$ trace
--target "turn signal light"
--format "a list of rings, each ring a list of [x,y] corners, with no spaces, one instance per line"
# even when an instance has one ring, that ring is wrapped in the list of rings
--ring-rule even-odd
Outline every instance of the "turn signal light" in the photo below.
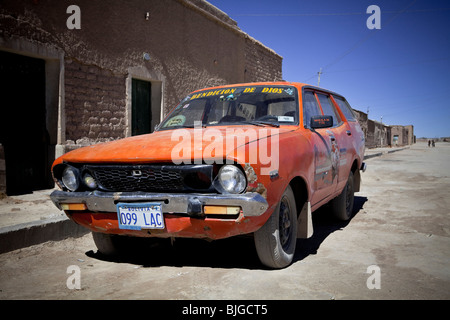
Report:
[[[63,203],[65,204],[61,204],[61,208],[66,211],[68,210],[77,211],[81,211],[86,210],[88,209],[86,205],[87,204],[81,203],[73,203],[69,204]]]
[[[226,215],[236,215],[240,213],[241,208],[237,206],[204,206],[204,212],[207,216],[209,214]]]

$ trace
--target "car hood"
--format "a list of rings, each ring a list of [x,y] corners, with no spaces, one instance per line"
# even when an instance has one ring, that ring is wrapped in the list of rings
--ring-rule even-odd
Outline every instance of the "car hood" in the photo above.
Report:
[[[74,150],[65,154],[58,159],[57,163],[63,162],[82,163],[153,163],[174,162],[172,163],[190,162],[202,156],[204,151],[205,155],[212,153],[215,158],[224,158],[238,147],[258,139],[265,139],[270,136],[283,134],[296,130],[292,127],[285,128],[244,126],[237,127],[211,127],[200,129],[188,129],[166,130],[127,138],[105,143],[89,146]],[[233,148],[226,147],[226,141],[234,141]],[[224,148],[219,148],[221,140]]]

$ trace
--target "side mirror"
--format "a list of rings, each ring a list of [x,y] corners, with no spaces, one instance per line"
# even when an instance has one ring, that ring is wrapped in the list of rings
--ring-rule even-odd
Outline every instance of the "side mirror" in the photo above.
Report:
[[[332,127],[333,125],[333,120],[332,116],[326,115],[323,116],[321,115],[317,116],[312,116],[310,122],[310,126],[312,129],[327,128]]]

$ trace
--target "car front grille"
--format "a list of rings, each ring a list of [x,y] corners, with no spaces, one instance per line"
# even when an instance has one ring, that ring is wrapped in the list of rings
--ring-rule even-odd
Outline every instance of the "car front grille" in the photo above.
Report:
[[[208,165],[185,165],[181,166],[171,165],[88,165],[84,169],[90,172],[98,184],[100,189],[107,191],[122,192],[138,191],[153,192],[174,192],[197,191],[211,191],[212,179],[212,166]]]

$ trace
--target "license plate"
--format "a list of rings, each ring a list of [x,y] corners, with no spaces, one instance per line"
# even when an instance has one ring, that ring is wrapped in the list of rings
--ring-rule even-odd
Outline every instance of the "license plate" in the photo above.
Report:
[[[118,203],[117,206],[118,219],[119,223],[119,228],[122,229],[138,230],[145,229],[164,229],[164,221],[161,204],[159,203],[139,203],[135,204],[123,203]]]

